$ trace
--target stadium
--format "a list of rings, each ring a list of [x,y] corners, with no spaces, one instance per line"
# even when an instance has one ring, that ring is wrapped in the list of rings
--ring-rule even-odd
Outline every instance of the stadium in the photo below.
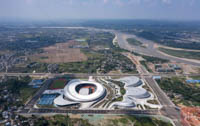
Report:
[[[100,84],[96,82],[92,81],[85,81],[77,79],[73,79],[75,80],[72,80],[68,83],[67,84],[64,88],[64,90],[62,94],[56,98],[54,100],[54,104],[57,106],[64,106],[75,105],[83,103],[93,103],[97,102],[102,99],[106,95],[106,91],[104,87]]]

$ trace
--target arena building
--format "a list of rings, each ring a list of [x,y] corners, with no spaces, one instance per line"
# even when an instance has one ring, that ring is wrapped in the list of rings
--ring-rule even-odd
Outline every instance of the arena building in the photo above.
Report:
[[[118,81],[119,81],[124,83],[126,87],[137,87],[143,84],[143,83],[140,78],[139,78],[135,76],[130,76],[128,77],[124,77],[117,80]]]
[[[140,78],[133,76],[129,76],[131,77],[124,77],[116,80],[119,81],[125,84],[124,87],[124,88],[126,91],[125,95],[123,96],[123,100],[121,101],[112,103],[109,107],[111,108],[115,107],[122,108],[134,108],[136,105],[138,100],[142,100],[150,97],[151,96],[149,92],[140,86],[144,85],[143,84],[143,82]]]
[[[106,95],[106,91],[104,87],[100,84],[96,82],[92,81],[85,81],[77,79],[73,79],[75,80],[71,80],[65,87],[63,93],[54,100],[54,104],[57,106],[66,106],[79,104],[86,103],[93,103],[97,102],[102,99]]]

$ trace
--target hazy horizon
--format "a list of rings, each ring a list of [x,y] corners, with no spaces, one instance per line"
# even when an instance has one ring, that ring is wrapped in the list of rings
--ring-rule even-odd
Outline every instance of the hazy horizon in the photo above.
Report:
[[[78,19],[140,19],[163,20],[200,20],[200,14],[199,16],[200,8],[200,0],[0,0],[0,19],[3,20],[13,20],[11,19],[18,20],[43,20]]]

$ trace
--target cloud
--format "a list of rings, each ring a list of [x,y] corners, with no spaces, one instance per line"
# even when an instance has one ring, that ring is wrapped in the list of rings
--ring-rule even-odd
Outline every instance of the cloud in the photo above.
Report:
[[[109,2],[109,3],[119,5],[119,6],[133,4],[141,4],[144,3],[142,4],[149,3],[153,3],[161,1],[159,2],[166,4],[171,4],[172,2],[172,0],[103,0],[103,3],[106,4]]]
[[[108,1],[109,0],[103,0],[103,2],[105,5]]]
[[[32,4],[33,1],[31,0],[26,0],[24,1],[28,4]]]
[[[159,1],[165,4],[171,4],[172,2],[172,0],[107,0],[103,0],[104,5],[105,4],[109,2],[110,1],[110,3],[114,3],[119,5],[126,4],[134,4],[143,3],[141,2],[146,3],[156,2],[157,1],[158,2]],[[192,1],[194,0],[190,0]]]
[[[193,6],[195,4],[195,0],[191,0],[189,4],[191,6]]]
[[[125,2],[123,2],[120,0],[115,0],[115,3],[120,6],[123,6]]]
[[[165,4],[171,4],[171,0],[163,0],[161,1]]]

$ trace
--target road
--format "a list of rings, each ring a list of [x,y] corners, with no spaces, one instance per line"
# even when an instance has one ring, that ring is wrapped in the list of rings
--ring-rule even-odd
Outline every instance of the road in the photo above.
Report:
[[[180,120],[181,116],[180,118],[180,114],[179,110],[175,109],[177,108],[167,96],[158,85],[152,77],[144,77],[145,80],[153,90],[155,94],[160,102],[160,104],[164,107],[161,110],[162,115],[163,115],[172,119],[176,125],[177,126],[181,126]]]
[[[30,114],[38,114],[42,113],[40,114],[48,113],[46,114],[51,113],[58,113],[63,114],[61,113],[67,114],[65,113],[78,114],[142,114],[151,115],[155,115],[159,114],[159,111],[157,110],[134,110],[126,109],[110,110],[96,110],[98,109],[94,110],[90,109],[87,110],[83,109],[85,110],[77,109],[67,109],[63,110],[63,109],[52,108],[48,109],[46,108],[44,109],[31,109]],[[25,110],[21,111],[21,114],[28,114],[27,111],[29,110]]]
[[[128,56],[131,60],[132,62],[136,64],[137,69],[141,75],[142,81],[143,79],[151,88],[155,96],[157,96],[158,99],[161,105],[162,105],[161,114],[167,117],[171,118],[176,125],[177,126],[181,126],[180,119],[180,112],[175,108],[177,108],[171,101],[167,96],[162,90],[157,83],[152,77],[150,73],[138,62],[133,59],[135,58],[131,56],[129,52]],[[148,74],[150,75],[148,76],[142,76],[142,74],[145,74],[143,73]]]
[[[114,32],[114,33],[117,37],[118,44],[120,47],[121,48],[134,52],[141,54],[147,55],[169,60],[187,64],[196,66],[200,66],[200,63],[198,63],[186,60],[180,59],[181,58],[172,57],[164,55],[161,53],[155,48],[154,47],[154,42],[140,38],[134,35],[130,35],[128,34],[115,31]],[[145,72],[144,68],[139,66],[140,67],[141,77],[145,79],[145,80],[149,85],[152,89],[163,107],[161,110],[161,114],[172,119],[176,126],[181,126],[181,122],[180,121],[181,119],[180,112],[177,108],[172,102],[160,88],[157,83],[153,80],[151,75],[143,76],[146,75],[146,70]],[[146,45],[148,46],[145,48],[136,46],[138,47],[135,48],[127,42],[127,38],[135,38],[135,39],[140,41]],[[180,75],[183,76],[183,75],[184,74]]]
[[[41,96],[44,91],[49,87],[52,81],[52,79],[47,79],[49,80],[46,80],[42,86],[37,92],[35,95],[34,93],[34,95],[30,101],[29,100],[25,106],[25,109],[29,109],[33,108],[33,107],[36,102]]]
[[[48,82],[35,94],[32,100],[27,104],[26,109],[23,110],[22,113],[26,113],[28,112],[31,114],[55,113],[59,113],[90,114],[141,114],[154,115],[158,115],[160,111],[162,113],[161,114],[168,117],[172,119],[176,125],[177,126],[181,126],[180,121],[180,117],[179,112],[176,108],[176,107],[166,95],[160,88],[156,82],[152,79],[152,76],[157,74],[151,74],[146,72],[145,68],[141,67],[141,73],[139,74],[87,74],[68,74],[66,75],[79,76],[130,76],[142,76],[152,89],[163,107],[161,111],[157,110],[109,110],[77,110],[69,109],[71,110],[50,109],[34,109],[33,106],[42,93],[48,86]],[[148,55],[161,58],[183,63],[196,66],[200,66],[200,63],[198,63],[181,59],[164,55],[159,52],[155,47],[154,49],[154,43],[151,41],[136,37],[135,35],[131,35],[124,33],[122,33],[117,31],[109,30],[105,30],[114,33],[117,37],[119,46],[124,49],[142,54]],[[29,75],[34,76],[38,75],[39,76],[46,76],[44,75],[51,76],[58,76],[65,75],[65,73],[61,74],[54,74],[38,73],[32,74],[34,73],[0,73],[0,77],[1,75],[14,76],[24,76]],[[126,39],[128,38],[132,38],[132,37],[148,45],[146,49],[141,47],[134,48],[133,46],[129,45]],[[162,74],[159,76],[177,76],[174,74],[169,73],[171,74]],[[200,74],[184,74],[179,76],[183,76],[188,75],[191,76],[195,76],[200,75]],[[91,29],[94,30],[98,30],[96,29]]]
[[[80,73],[0,73],[0,76],[42,76],[51,77],[64,76],[64,75],[70,77],[84,77],[95,76],[93,77],[100,76],[98,77],[108,76],[115,77],[115,76],[119,77],[122,76],[120,77],[127,76],[160,76],[165,77],[182,76],[200,76],[200,73],[196,74],[195,73],[189,74],[178,74],[178,75],[174,73],[161,73],[157,74],[151,73],[146,72],[145,68],[141,66],[140,70],[144,72],[143,73],[133,74],[96,74]]]
[[[49,86],[52,80],[52,79],[47,80],[39,90],[26,105],[24,109],[19,113],[24,114],[43,114],[58,113],[62,114],[63,113],[82,114],[136,114],[155,115],[159,115],[160,113],[163,115],[172,119],[176,125],[177,126],[181,126],[179,120],[180,120],[180,116],[176,108],[176,107],[166,95],[160,88],[157,84],[152,78],[151,76],[143,76],[143,77],[145,80],[153,90],[158,99],[163,107],[161,110],[133,110],[129,109],[125,110],[91,110],[93,109],[85,110],[71,109],[65,110],[57,108],[43,109],[36,109],[33,107],[42,94]]]
[[[153,90],[158,97],[158,99],[163,106],[175,106],[171,101],[162,90],[155,81],[156,80],[152,79],[152,77],[144,77],[145,80]]]

